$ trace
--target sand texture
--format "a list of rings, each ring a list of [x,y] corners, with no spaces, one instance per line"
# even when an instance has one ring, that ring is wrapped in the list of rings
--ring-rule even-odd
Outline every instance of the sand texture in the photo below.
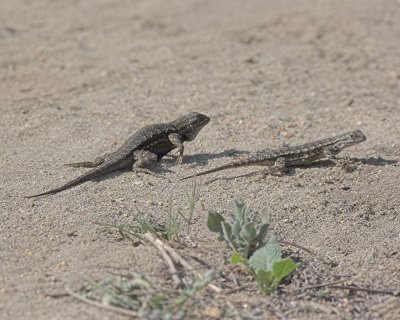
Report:
[[[127,317],[89,306],[63,294],[67,288],[77,291],[90,280],[110,277],[110,271],[141,272],[151,276],[169,278],[168,269],[155,248],[144,245],[133,246],[116,232],[93,222],[118,224],[131,222],[131,213],[141,212],[146,217],[163,223],[171,210],[188,211],[187,194],[192,192],[193,180],[178,181],[184,176],[228,162],[246,152],[304,143],[359,128],[367,137],[367,141],[347,149],[340,155],[353,159],[353,171],[327,164],[295,169],[282,176],[269,176],[264,179],[238,176],[254,171],[255,167],[224,171],[196,179],[197,200],[189,236],[199,247],[181,250],[201,257],[215,268],[234,272],[251,286],[230,295],[229,299],[238,309],[253,312],[254,318],[293,319],[400,319],[400,299],[388,295],[334,289],[324,295],[318,290],[287,294],[296,287],[348,278],[346,284],[378,289],[400,289],[400,169],[397,163],[400,153],[400,1],[350,1],[264,1],[212,1],[112,0],[64,1],[0,1],[0,202],[1,206],[0,243],[0,319],[120,319]],[[228,217],[238,198],[244,199],[252,213],[258,213],[268,206],[272,214],[273,232],[281,239],[293,242],[314,252],[315,256],[291,246],[284,246],[285,250],[298,256],[304,265],[278,292],[269,297],[261,296],[250,279],[228,265],[228,250],[206,227],[207,211],[213,208]],[[127,171],[114,173],[55,195],[34,199],[23,197],[57,187],[86,171],[62,166],[67,163],[91,160],[116,149],[136,130],[147,124],[170,121],[191,110],[209,115],[211,120],[194,141],[185,145],[186,157],[182,165],[174,166],[176,153],[166,157],[153,168],[161,177]],[[210,184],[205,183],[216,176],[222,178]],[[226,286],[234,287],[227,279]]]

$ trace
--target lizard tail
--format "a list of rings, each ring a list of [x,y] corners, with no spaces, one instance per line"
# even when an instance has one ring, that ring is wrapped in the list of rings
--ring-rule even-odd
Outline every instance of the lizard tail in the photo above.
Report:
[[[23,197],[28,199],[30,198],[34,198],[46,195],[54,194],[67,189],[73,186],[67,187],[66,185],[64,186],[47,191],[42,193],[28,196]]]
[[[225,165],[204,171],[191,175],[184,177],[180,179],[181,181],[195,177],[204,175],[220,171],[228,169],[235,168],[240,166],[244,166],[245,165],[241,162],[234,162]]]
[[[33,195],[27,196],[24,197],[27,198],[34,198],[46,195],[54,194],[68,189],[88,181],[97,178],[99,173],[107,174],[114,170],[114,168],[108,164],[104,164],[95,168],[71,181],[67,183],[60,187],[41,193]]]
[[[60,187],[41,193],[33,195],[27,196],[24,197],[26,198],[34,198],[46,195],[54,194],[68,189],[73,187],[77,185],[85,182],[89,180],[91,180],[93,174],[88,173],[87,176],[88,177],[83,176],[79,177]]]

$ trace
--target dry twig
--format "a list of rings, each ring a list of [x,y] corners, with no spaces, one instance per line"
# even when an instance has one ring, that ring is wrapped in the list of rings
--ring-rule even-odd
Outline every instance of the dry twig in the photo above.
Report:
[[[370,293],[379,294],[384,294],[396,296],[400,296],[400,290],[388,290],[372,289],[359,287],[353,286],[336,285],[332,285],[329,287],[337,289],[341,289],[357,291],[362,291]]]
[[[192,266],[181,256],[172,248],[168,245],[163,242],[159,239],[155,237],[152,233],[148,232],[147,232],[142,236],[146,239],[151,243],[158,247],[159,246],[163,248],[166,251],[177,261],[186,269],[186,271],[192,272],[196,269]],[[213,291],[217,293],[221,293],[222,290],[218,287],[210,283],[207,286]],[[199,274],[196,275],[200,276]]]
[[[281,240],[278,241],[282,244],[283,244],[292,246],[304,251],[312,255],[315,255],[315,253],[309,249],[308,249],[303,246],[296,244],[292,242]]]
[[[151,243],[160,251],[162,256],[166,262],[168,266],[173,280],[176,286],[183,286],[183,282],[180,278],[178,274],[178,272],[173,261],[166,251],[164,247],[164,245],[162,241],[158,239],[152,234],[148,232],[144,234],[144,238],[145,238]]]

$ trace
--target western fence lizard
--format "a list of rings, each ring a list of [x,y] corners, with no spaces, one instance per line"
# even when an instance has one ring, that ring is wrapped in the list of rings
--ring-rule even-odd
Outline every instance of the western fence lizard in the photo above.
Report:
[[[178,148],[179,152],[177,163],[182,163],[184,148],[183,142],[188,141],[192,141],[203,127],[210,121],[210,118],[200,113],[193,112],[185,115],[171,122],[160,124],[155,124],[149,125],[139,130],[135,133],[116,151],[104,157],[97,158],[94,162],[85,162],[67,165],[74,167],[95,167],[95,168],[60,187],[38,194],[25,197],[32,198],[50,194],[54,194],[115,171],[123,169],[132,168],[136,171],[141,171],[150,173],[146,168],[167,154],[173,149]]]
[[[366,140],[365,135],[359,130],[354,130],[343,134],[309,143],[302,145],[291,147],[286,147],[276,150],[271,150],[267,149],[262,151],[257,152],[243,159],[239,159],[230,163],[185,177],[180,180],[183,180],[216,172],[227,169],[248,166],[269,166],[258,173],[265,175],[274,173],[283,172],[286,168],[310,164],[322,159],[328,159],[335,162],[335,156],[345,148],[362,142]]]

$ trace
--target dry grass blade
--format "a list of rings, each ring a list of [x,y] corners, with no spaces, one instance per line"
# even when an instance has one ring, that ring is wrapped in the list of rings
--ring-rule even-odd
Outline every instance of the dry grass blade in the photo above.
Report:
[[[75,293],[68,290],[67,293],[70,296],[85,303],[89,304],[98,308],[99,308],[119,313],[125,315],[133,317],[138,317],[139,315],[137,312],[118,307],[106,305],[101,303],[81,296]]]
[[[339,280],[334,282],[318,284],[317,285],[313,285],[305,287],[298,288],[294,290],[282,290],[285,292],[290,293],[301,292],[306,290],[319,288],[331,286],[348,281],[348,279],[343,279],[345,280]]]
[[[281,240],[279,240],[279,243],[292,246],[304,251],[310,254],[311,255],[315,255],[315,253],[309,249],[308,249],[303,246],[296,244],[292,242]]]

